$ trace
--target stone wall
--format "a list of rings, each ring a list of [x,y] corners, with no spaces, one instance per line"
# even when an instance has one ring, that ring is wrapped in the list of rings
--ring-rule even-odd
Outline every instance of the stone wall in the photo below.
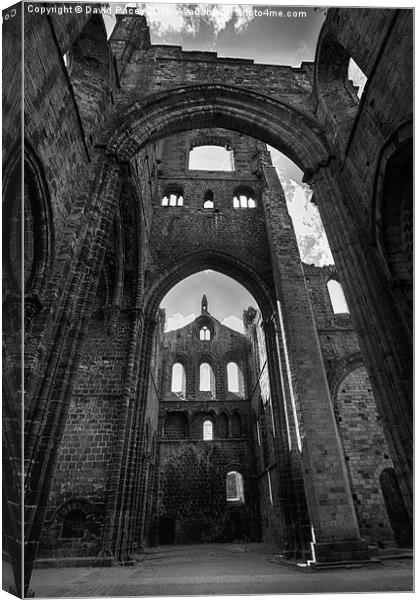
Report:
[[[157,537],[160,543],[223,542],[255,541],[259,539],[258,497],[253,478],[253,450],[250,408],[249,343],[245,336],[220,324],[206,310],[192,323],[180,329],[166,333],[163,340],[161,379],[161,399],[159,413],[159,471],[157,517]],[[237,471],[243,476],[244,502],[229,502],[226,495],[226,477],[229,471]],[[185,393],[172,393],[172,366],[179,362],[184,365]],[[214,382],[210,391],[200,391],[200,365],[202,361],[211,364]],[[238,364],[240,381],[237,392],[228,391],[227,365],[230,360]],[[204,421],[211,421],[213,430],[212,439],[204,440]],[[200,340],[200,330],[205,324],[211,332],[211,340]]]
[[[274,504],[284,510],[288,540],[296,539],[305,528],[304,491],[316,534],[321,561],[330,550],[337,558],[345,558],[348,538],[352,540],[351,556],[367,556],[358,534],[342,449],[338,441],[326,378],[331,382],[348,354],[356,352],[355,336],[346,317],[314,316],[290,221],[271,165],[263,164],[264,152],[249,139],[258,138],[285,152],[304,171],[319,206],[340,279],[343,285],[395,469],[383,468],[381,485],[410,509],[412,481],[412,325],[411,225],[412,11],[387,9],[329,9],[314,62],[298,68],[255,64],[250,61],[217,58],[213,53],[187,53],[176,47],[151,46],[145,18],[121,18],[108,46],[102,19],[71,15],[61,18],[25,13],[25,158],[38,185],[26,198],[38,220],[40,245],[34,252],[39,279],[24,303],[28,342],[25,349],[27,527],[25,595],[44,519],[67,518],[58,506],[63,469],[79,469],[81,489],[89,479],[80,457],[64,461],[66,447],[101,435],[94,421],[114,393],[119,403],[117,428],[113,442],[103,533],[103,551],[124,561],[142,539],[146,512],[155,510],[146,502],[156,460],[152,439],[157,420],[158,356],[154,350],[158,306],[164,295],[177,281],[203,268],[217,268],[249,287],[263,312],[270,377],[274,454],[279,469]],[[187,206],[171,211],[157,205],[164,185],[179,178],[179,165],[194,134],[180,131],[227,128],[238,154],[250,152],[250,163],[239,174],[256,191],[257,209],[235,213],[229,204],[236,175],[227,175],[222,187],[214,176],[200,188],[200,175],[188,173]],[[6,58],[4,97],[5,173],[11,174],[20,151],[18,74]],[[7,324],[5,362],[7,392],[6,421],[12,430],[14,400],[19,388],[18,342],[11,337]],[[350,55],[369,77],[360,102],[346,76]],[[5,22],[8,58],[20,55],[17,19]],[[168,161],[158,164],[161,138],[181,134],[166,146],[178,162],[165,173]],[[216,209],[206,215],[198,203],[210,181],[215,188]],[[19,293],[6,293],[7,323],[16,319]],[[102,374],[113,370],[103,362],[119,343],[118,357],[106,390]],[[71,502],[75,527],[80,529],[83,500],[75,497]],[[99,402],[92,401],[91,365],[98,365]],[[320,447],[328,448],[328,461],[314,467]],[[99,532],[88,516],[85,529],[95,541]],[[94,305],[100,295],[106,308],[101,316]],[[301,470],[296,446],[304,440]],[[295,518],[291,505],[302,507],[301,520]],[[395,527],[397,509],[388,501]],[[110,344],[107,327],[118,334]],[[62,55],[74,58],[67,69]],[[84,426],[77,429],[82,405]],[[314,428],[317,414],[325,427]],[[13,224],[6,211],[6,230]],[[313,298],[317,307],[324,292]],[[5,185],[6,197],[15,188]],[[396,236],[393,221],[402,227]],[[107,325],[98,334],[100,319]],[[348,469],[354,486],[358,478]],[[401,195],[394,182],[402,181]],[[185,149],[174,154],[174,144]],[[95,552],[93,545],[80,551]],[[9,455],[18,456],[11,444]]]
[[[350,313],[334,314],[327,284],[329,280],[338,280],[336,271],[334,267],[319,268],[308,265],[304,265],[307,284],[310,289],[312,303],[317,323],[317,328],[333,402],[335,414],[343,448],[355,507],[362,536],[371,543],[395,543],[394,534],[390,523],[380,482],[380,476],[383,469],[394,468],[385,437],[382,422],[376,406],[372,391],[372,386],[362,361],[357,337],[352,325]]]

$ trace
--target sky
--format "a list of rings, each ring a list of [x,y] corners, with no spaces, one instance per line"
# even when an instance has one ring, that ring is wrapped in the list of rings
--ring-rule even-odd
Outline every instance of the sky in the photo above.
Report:
[[[313,61],[319,32],[325,17],[325,8],[294,7],[290,10],[306,14],[286,19],[287,6],[209,4],[111,3],[112,13],[123,11],[125,6],[135,8],[147,17],[153,44],[181,45],[184,50],[200,50],[217,52],[219,56],[252,59],[257,63],[280,64],[298,67],[304,61]],[[257,306],[251,295],[239,284],[224,275],[210,271],[204,271],[186,279],[171,290],[162,303],[167,315],[167,330],[178,328],[190,322],[199,315],[202,295],[207,294],[211,314],[228,326],[242,332],[242,311],[250,305]],[[277,150],[270,148],[273,163],[276,168],[285,192],[288,209],[294,224],[302,261],[321,266],[333,263],[317,208],[310,201],[312,193],[309,187],[302,183],[302,173],[296,165]],[[115,23],[115,16],[104,16],[109,35]],[[354,79],[358,78],[357,69],[353,69]]]
[[[243,333],[242,318],[243,310],[251,306],[257,307],[257,303],[251,294],[240,284],[226,275],[210,270],[205,270],[186,278],[172,288],[162,301],[161,306],[166,312],[166,331],[173,330],[188,324],[201,314],[201,300],[205,293],[208,303],[208,312],[228,327]]]
[[[138,7],[139,11],[147,16],[153,44],[165,44],[182,46],[186,50],[201,50],[218,52],[219,56],[252,59],[259,63],[299,66],[302,61],[313,61],[317,38],[325,16],[325,8],[305,7],[301,8],[293,7],[289,10],[304,13],[304,16],[286,18],[287,6],[224,4],[201,4],[127,3],[127,7]],[[115,22],[115,17],[104,16],[109,34]],[[113,12],[122,10],[125,5],[121,3],[111,3]]]

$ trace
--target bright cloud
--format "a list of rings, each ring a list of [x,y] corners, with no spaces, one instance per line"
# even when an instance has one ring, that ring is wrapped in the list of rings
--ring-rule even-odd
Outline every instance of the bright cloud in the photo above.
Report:
[[[175,313],[167,319],[166,323],[165,332],[170,331],[178,329],[185,326],[190,323],[196,318],[196,314],[190,314],[186,316],[180,313]]]
[[[193,36],[197,35],[203,25],[212,30],[215,36],[225,29],[229,23],[233,22],[235,33],[242,33],[254,17],[241,5],[203,4],[160,4],[140,3],[136,5],[147,18],[152,32],[156,37],[162,37],[168,34],[181,33],[188,34]]]
[[[225,326],[238,332],[243,334],[244,332],[243,322],[238,318],[232,315],[223,319],[221,323]]]
[[[332,265],[334,262],[320,215],[318,209],[311,201],[312,191],[307,185],[300,183],[289,177],[285,177],[284,163],[282,155],[274,149],[270,149],[273,164],[276,168],[278,174],[285,194],[288,211],[291,217],[295,231],[302,261],[307,264],[312,264],[319,266]]]

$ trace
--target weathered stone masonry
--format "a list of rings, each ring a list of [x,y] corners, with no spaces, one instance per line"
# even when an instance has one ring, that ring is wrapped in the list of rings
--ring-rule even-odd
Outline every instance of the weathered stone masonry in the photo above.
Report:
[[[120,17],[108,43],[102,17],[85,15],[45,16],[24,13],[25,43],[25,297],[25,594],[29,588],[32,567],[37,556],[90,556],[103,563],[129,560],[144,544],[158,542],[164,448],[182,465],[184,447],[174,440],[164,442],[163,406],[181,401],[165,400],[163,370],[166,342],[159,305],[167,290],[188,275],[210,267],[235,278],[252,292],[261,312],[245,316],[250,361],[245,434],[242,440],[214,441],[214,462],[224,467],[225,445],[246,458],[245,493],[249,538],[274,541],[293,556],[311,551],[315,560],[324,561],[367,557],[367,542],[410,542],[412,459],[412,206],[412,11],[388,9],[330,9],[320,34],[315,61],[296,68],[266,65],[151,44],[146,21],[141,17]],[[4,469],[9,491],[4,496],[8,524],[5,545],[13,570],[12,591],[20,593],[20,548],[14,491],[19,488],[19,296],[22,284],[16,279],[16,224],[19,220],[19,152],[20,110],[19,71],[7,60],[3,98],[5,196],[3,294],[6,321],[4,333]],[[289,156],[304,172],[319,207],[352,317],[332,314],[326,290],[329,273],[301,263],[284,195],[263,143],[269,143]],[[185,158],[191,145],[205,143],[206,138],[225,142],[234,150],[237,170],[222,176],[188,172]],[[255,191],[256,209],[235,212],[230,202],[238,183]],[[368,76],[360,102],[345,75],[350,56]],[[4,26],[5,51],[19,57],[20,19]],[[185,207],[163,207],[159,204],[167,186],[182,186]],[[209,188],[214,194],[214,209],[206,211],[200,203]],[[240,517],[223,535],[243,538]],[[191,440],[195,462],[205,442]],[[203,526],[200,539],[209,538]]]

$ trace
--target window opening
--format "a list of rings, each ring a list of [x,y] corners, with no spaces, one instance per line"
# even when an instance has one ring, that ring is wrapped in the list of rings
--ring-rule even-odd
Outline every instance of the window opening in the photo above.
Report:
[[[211,336],[209,328],[207,326],[203,326],[200,330],[200,340],[205,341],[210,341]]]
[[[204,196],[204,208],[211,209],[215,208],[214,207],[214,195],[212,191],[211,190],[207,190]]]
[[[226,498],[228,502],[244,502],[243,479],[241,473],[235,471],[227,472],[226,479]]]
[[[202,363],[200,366],[200,388],[199,386],[200,391],[210,391],[211,389],[211,368],[209,364],[207,363]]]
[[[171,391],[177,393],[183,392],[185,387],[185,373],[183,365],[180,363],[175,363],[172,368]]]
[[[190,149],[188,169],[193,170],[222,171],[234,171],[234,162],[233,151],[223,146],[207,145],[202,145]]]
[[[328,281],[327,286],[329,292],[330,298],[332,305],[334,314],[350,313],[347,304],[341,284],[337,281],[333,279]]]
[[[238,194],[240,195],[235,195],[233,198],[233,207],[236,208],[240,208],[244,209],[251,208],[255,208],[256,204],[255,200],[251,197],[245,194]]]
[[[173,193],[169,193],[165,194],[161,201],[161,205],[166,207],[169,206],[174,207],[178,206],[183,206],[184,204],[184,200],[182,195],[174,192]]]
[[[208,419],[204,421],[203,426],[203,440],[206,441],[213,440],[213,424],[211,420]]]
[[[239,391],[239,371],[238,366],[235,362],[231,362],[227,364],[228,386],[228,391],[236,393],[240,392]]]
[[[360,100],[364,89],[367,82],[367,78],[362,70],[354,60],[353,58],[350,58],[348,68],[348,79],[352,82],[354,86],[358,88],[357,91],[357,95]]]

